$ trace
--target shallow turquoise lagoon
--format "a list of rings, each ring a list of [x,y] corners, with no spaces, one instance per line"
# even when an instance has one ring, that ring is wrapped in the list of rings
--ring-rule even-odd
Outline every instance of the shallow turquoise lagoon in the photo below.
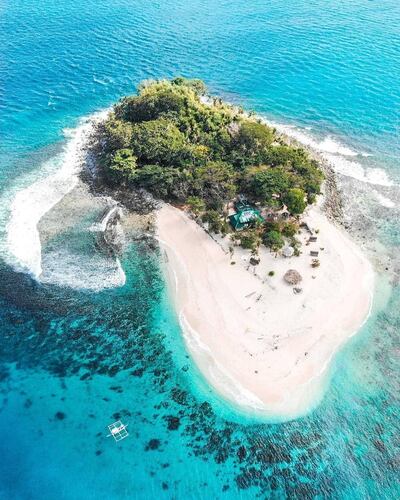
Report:
[[[103,499],[316,498],[399,498],[399,317],[400,169],[399,113],[400,109],[400,5],[396,0],[339,2],[331,0],[238,2],[209,0],[148,2],[140,0],[15,1],[0,4],[0,187],[0,427],[0,499]],[[126,285],[102,289],[100,285],[120,268],[107,268],[107,275],[93,273],[90,289],[81,289],[77,276],[87,263],[84,256],[93,251],[92,233],[87,231],[102,209],[95,204],[68,227],[69,213],[58,223],[64,227],[37,247],[28,234],[20,245],[30,254],[37,248],[51,272],[47,282],[41,285],[19,269],[10,257],[10,218],[17,193],[65,167],[75,149],[70,148],[84,117],[110,106],[118,97],[133,91],[140,79],[178,75],[204,78],[212,91],[261,113],[288,132],[319,150],[336,167],[345,201],[345,216],[353,221],[352,230],[378,268],[375,309],[360,333],[352,338],[335,359],[324,399],[310,414],[295,421],[277,424],[258,421],[229,407],[210,390],[187,355],[174,314],[167,299],[157,255],[143,244],[130,244],[121,261]],[[118,444],[106,437],[108,424],[119,418],[129,424],[130,437]],[[45,191],[42,199],[32,204],[32,215],[50,195]],[[41,222],[50,232],[51,212]],[[61,286],[60,275],[68,278],[69,286]]]

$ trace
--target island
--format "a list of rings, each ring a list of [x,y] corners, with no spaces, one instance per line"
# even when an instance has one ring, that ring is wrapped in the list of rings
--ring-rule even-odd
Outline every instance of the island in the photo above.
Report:
[[[203,81],[178,77],[170,80],[146,81],[138,86],[137,94],[120,100],[96,130],[96,156],[97,176],[101,184],[122,201],[141,193],[149,193],[160,202],[154,212],[154,226],[163,268],[188,351],[207,380],[220,395],[241,409],[277,420],[294,418],[306,413],[320,401],[329,375],[330,361],[347,339],[359,330],[371,310],[374,277],[372,267],[359,248],[332,218],[331,184],[333,175],[312,153],[279,133],[258,116],[210,95]]]

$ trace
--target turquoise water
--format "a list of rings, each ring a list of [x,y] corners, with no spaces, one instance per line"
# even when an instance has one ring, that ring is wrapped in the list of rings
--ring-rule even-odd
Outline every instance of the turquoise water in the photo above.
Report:
[[[183,1],[84,0],[80,2],[15,0],[0,6],[0,136],[1,195],[0,200],[0,316],[2,340],[0,344],[0,455],[0,497],[8,499],[169,498],[397,498],[399,494],[399,320],[400,289],[398,285],[400,229],[399,216],[400,6],[396,0],[340,2],[334,0],[249,2],[203,0]],[[120,279],[118,264],[108,261],[87,277],[87,254],[102,261],[90,228],[104,207],[91,200],[80,213],[73,213],[72,203],[54,207],[41,221],[41,247],[24,225],[26,238],[10,240],[16,194],[73,162],[79,119],[111,105],[117,98],[133,90],[140,79],[176,75],[203,77],[212,91],[256,110],[318,149],[336,166],[345,200],[345,215],[353,220],[353,233],[364,243],[380,274],[375,310],[360,333],[349,342],[336,359],[330,375],[332,380],[321,404],[306,417],[279,425],[257,422],[237,413],[213,394],[187,356],[174,315],[166,299],[156,253],[142,244],[129,244],[121,260],[125,286],[102,288],[102,283]],[[39,249],[48,279],[40,285],[10,256],[17,241],[19,254],[30,257]],[[54,195],[46,182],[23,200],[31,217]],[[129,424],[130,438],[117,445],[106,437],[106,425],[120,417]],[[68,278],[68,286],[61,286],[60,276]],[[25,269],[36,262],[25,258]],[[54,181],[67,186],[68,178]]]

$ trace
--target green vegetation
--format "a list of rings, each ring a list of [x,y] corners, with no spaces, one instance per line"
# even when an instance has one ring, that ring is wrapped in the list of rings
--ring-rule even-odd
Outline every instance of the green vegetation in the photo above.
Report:
[[[228,232],[228,226],[225,220],[217,210],[208,210],[203,213],[202,217],[202,221],[208,224],[208,227],[211,232],[218,234],[220,233],[224,235]]]
[[[186,202],[192,212],[196,215],[200,214],[200,213],[204,212],[205,208],[205,204],[204,200],[198,197],[194,196],[189,196]]]
[[[297,233],[299,229],[298,225],[295,223],[291,221],[290,221],[283,224],[281,231],[283,235],[289,238],[293,238]]]
[[[260,245],[262,240],[260,234],[259,230],[255,229],[248,229],[250,230],[243,231],[239,233],[239,236],[241,245],[244,249],[248,249],[254,252],[256,252]]]
[[[305,208],[306,208],[307,204],[305,200],[306,194],[302,189],[298,188],[292,188],[287,191],[284,196],[283,200],[287,207],[290,212],[294,215],[298,215],[304,212]]]
[[[172,80],[146,81],[139,85],[137,95],[126,97],[116,104],[113,111],[100,128],[100,145],[99,161],[105,182],[113,186],[124,185],[127,189],[144,188],[157,197],[169,201],[186,204],[207,223],[211,231],[226,233],[228,229],[223,211],[224,205],[241,192],[249,201],[272,211],[286,206],[291,215],[296,216],[304,211],[308,203],[312,203],[319,192],[323,176],[317,164],[305,150],[285,144],[274,129],[239,109],[226,104],[221,100],[207,97],[207,89],[203,81],[178,77]],[[283,245],[283,237],[294,237],[298,226],[291,221],[274,227],[259,228],[253,233],[241,235],[242,244],[251,249],[258,248],[259,240],[276,250]]]
[[[280,250],[284,245],[284,239],[281,233],[275,230],[270,230],[272,231],[266,231],[263,236],[263,243],[268,247],[272,249],[270,250],[276,251]]]

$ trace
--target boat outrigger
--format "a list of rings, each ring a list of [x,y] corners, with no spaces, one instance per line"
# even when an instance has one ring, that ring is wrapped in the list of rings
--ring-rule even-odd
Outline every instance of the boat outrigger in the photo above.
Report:
[[[129,436],[129,434],[127,430],[126,431],[127,425],[125,425],[120,421],[115,422],[115,423],[108,425],[108,428],[110,432],[111,433],[106,436],[108,437],[113,436],[116,442],[117,442],[124,439]]]

